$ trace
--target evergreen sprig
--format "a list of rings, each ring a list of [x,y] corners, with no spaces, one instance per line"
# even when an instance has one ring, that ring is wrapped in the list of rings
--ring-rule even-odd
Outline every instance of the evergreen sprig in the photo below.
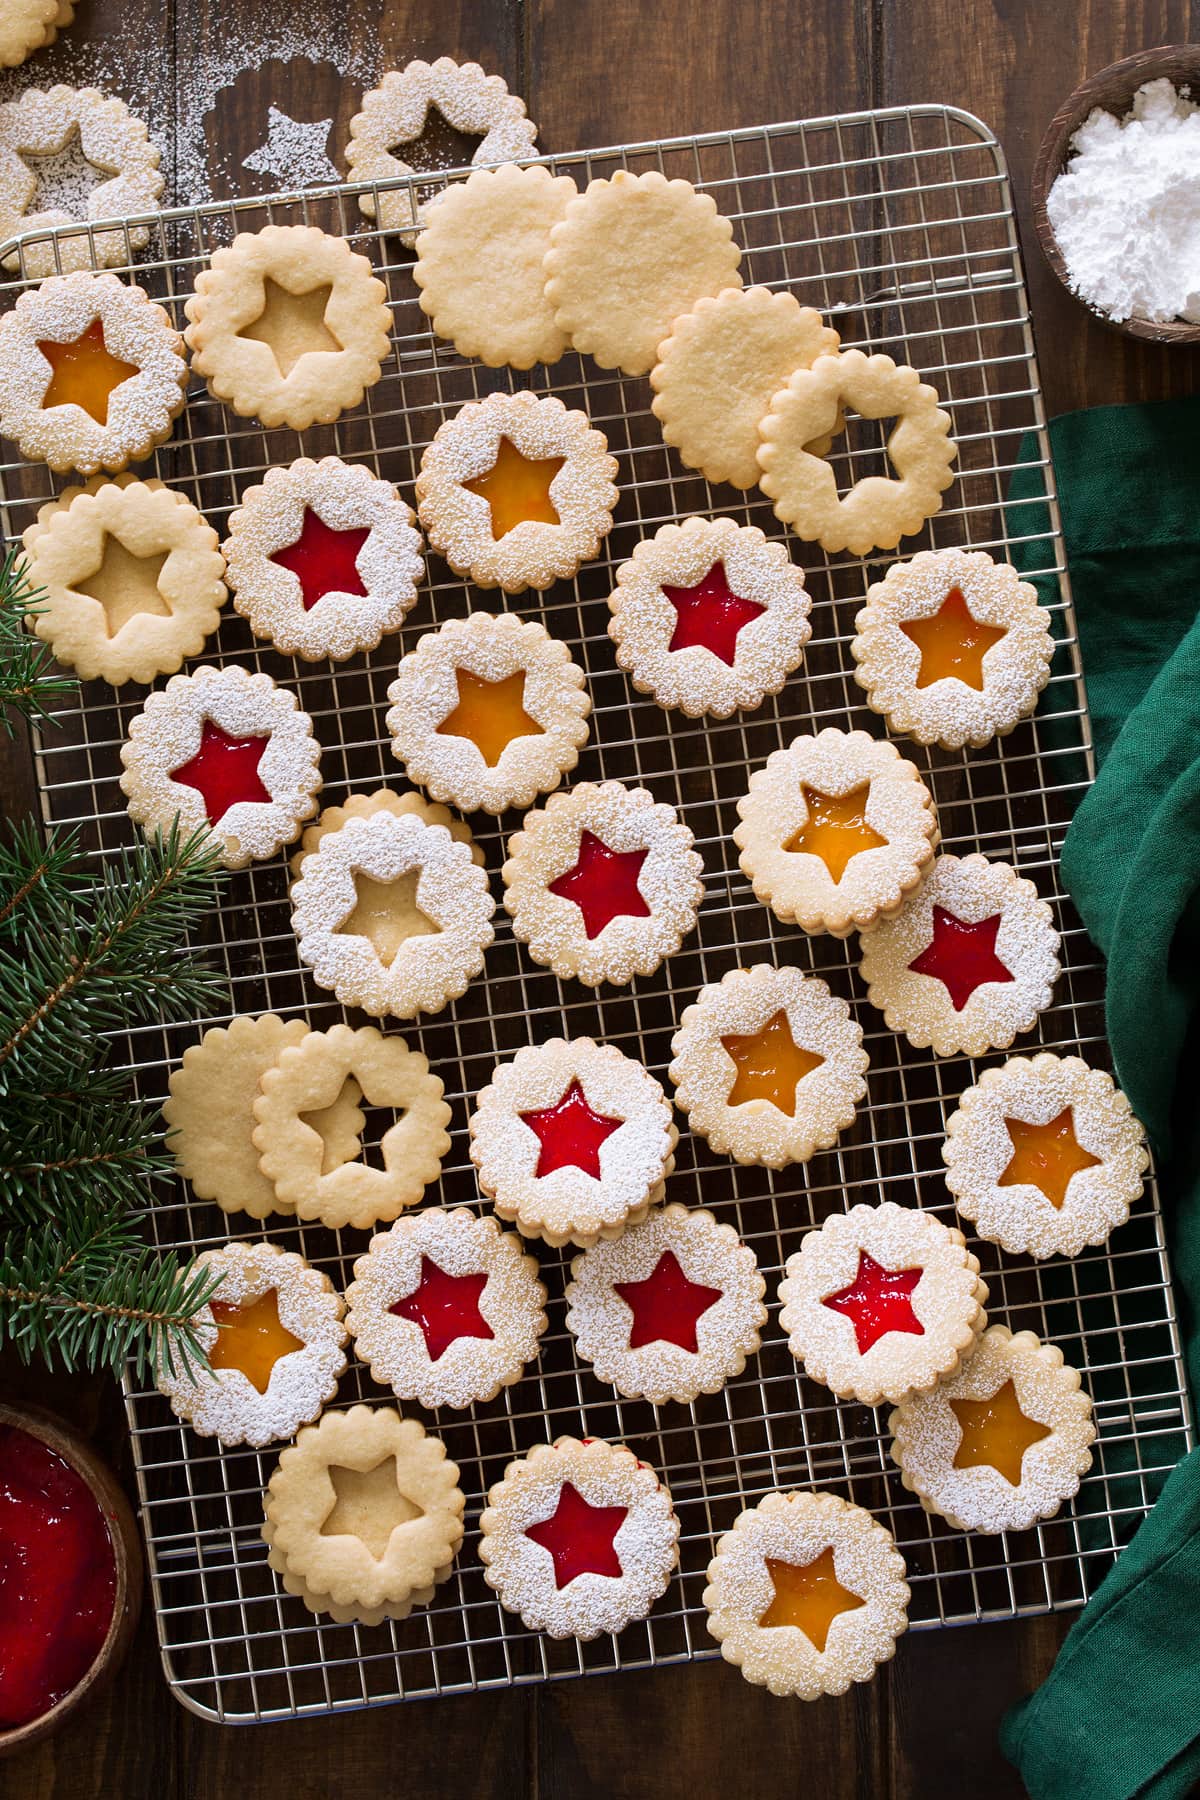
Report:
[[[218,1004],[224,984],[185,949],[188,932],[214,904],[218,861],[206,831],[187,838],[177,829],[96,863],[73,833],[42,840],[31,825],[17,829],[0,849],[0,1341],[10,1340],[26,1360],[35,1355],[64,1366],[118,1369],[125,1360],[188,1365],[202,1359],[194,1318],[216,1283],[147,1248],[141,1228],[155,1184],[167,1171],[158,1113],[133,1098],[114,1054],[115,1034],[150,1020],[192,1017]]]
[[[0,563],[0,733],[12,737],[19,719],[34,722],[47,720],[54,704],[78,692],[78,681],[63,672],[54,661],[51,650],[26,628],[26,620],[43,610],[44,595],[31,584],[25,562],[15,549],[9,549]]]

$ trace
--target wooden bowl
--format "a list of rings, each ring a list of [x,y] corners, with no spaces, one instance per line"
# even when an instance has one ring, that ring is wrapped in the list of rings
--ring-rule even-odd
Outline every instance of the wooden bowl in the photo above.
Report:
[[[1130,110],[1134,94],[1144,83],[1165,77],[1177,87],[1191,85],[1193,99],[1200,99],[1200,44],[1186,44],[1148,49],[1105,68],[1075,89],[1052,119],[1041,144],[1032,179],[1032,205],[1035,228],[1047,262],[1070,293],[1066,264],[1055,238],[1047,214],[1047,194],[1068,160],[1071,138],[1094,108],[1100,107],[1121,117]],[[1157,323],[1136,317],[1117,322],[1085,301],[1080,301],[1103,325],[1135,338],[1165,344],[1200,344],[1200,324],[1179,320]]]
[[[56,1416],[35,1406],[15,1407],[0,1402],[0,1426],[13,1426],[40,1440],[65,1459],[82,1476],[106,1519],[113,1547],[116,1579],[113,1613],[107,1635],[95,1659],[78,1684],[51,1709],[23,1725],[0,1731],[0,1759],[26,1748],[51,1734],[88,1699],[94,1697],[112,1676],[129,1646],[140,1612],[143,1583],[143,1557],[139,1534],[130,1505],[112,1473],[83,1438]]]

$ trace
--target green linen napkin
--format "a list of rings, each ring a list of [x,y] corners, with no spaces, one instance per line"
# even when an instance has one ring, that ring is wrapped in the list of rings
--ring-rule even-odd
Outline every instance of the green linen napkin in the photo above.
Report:
[[[1200,1394],[1200,617],[1200,403],[1200,398],[1081,412],[1053,421],[1050,432],[1100,772],[1070,826],[1062,858],[1063,877],[1091,937],[1107,958],[1106,1016],[1116,1072],[1157,1151],[1192,1392]],[[1154,1508],[1074,1625],[1043,1688],[1009,1712],[1001,1742],[1036,1800],[1181,1800],[1200,1786],[1200,1453],[1198,1449],[1175,1468]],[[1021,469],[1013,480],[1012,501],[1040,493],[1038,472]],[[1029,545],[1027,567],[1045,551]]]

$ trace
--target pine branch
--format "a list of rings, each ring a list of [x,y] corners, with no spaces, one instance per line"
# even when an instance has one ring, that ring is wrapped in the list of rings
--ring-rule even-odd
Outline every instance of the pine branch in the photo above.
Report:
[[[26,620],[42,610],[45,594],[32,586],[24,560],[15,549],[9,549],[0,565],[0,732],[11,737],[15,731],[18,718],[32,723],[47,721],[53,704],[77,693],[78,682],[58,669],[50,649],[27,629]]]

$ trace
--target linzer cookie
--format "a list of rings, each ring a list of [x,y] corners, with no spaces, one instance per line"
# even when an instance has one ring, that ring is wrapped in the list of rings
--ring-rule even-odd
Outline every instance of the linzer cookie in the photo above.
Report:
[[[299,879],[305,859],[315,851],[322,840],[352,818],[370,818],[381,811],[400,817],[413,813],[426,823],[444,826],[453,839],[466,845],[475,863],[482,867],[484,863],[483,853],[466,822],[452,814],[447,807],[433,802],[414,790],[399,793],[385,787],[368,794],[352,793],[341,805],[325,806],[314,822],[304,828],[300,841],[300,847],[292,856],[290,865],[293,878]]]
[[[678,1134],[662,1087],[637,1060],[589,1038],[554,1038],[522,1048],[512,1061],[499,1065],[479,1095],[469,1122],[471,1156],[482,1188],[500,1217],[515,1223],[525,1236],[542,1238],[555,1247],[571,1241],[584,1248],[645,1218],[673,1167]]]
[[[584,784],[550,798],[545,808],[527,813],[521,830],[510,839],[502,873],[514,937],[526,944],[533,960],[592,987],[604,982],[623,984],[654,971],[693,928],[703,895],[702,864],[691,833],[669,806],[656,802],[647,790],[610,782]]]
[[[1014,1334],[998,1324],[985,1331],[976,1351],[956,1374],[929,1392],[907,1398],[890,1416],[891,1454],[907,1487],[928,1511],[939,1515],[958,1529],[993,1533],[1023,1530],[1054,1514],[1076,1491],[1092,1460],[1090,1447],[1096,1437],[1090,1397],[1082,1390],[1079,1372],[1065,1364],[1061,1351],[1027,1331]]]
[[[253,632],[284,654],[338,661],[377,646],[384,634],[398,630],[415,601],[424,570],[421,539],[412,512],[390,483],[374,478],[368,468],[328,456],[318,462],[302,457],[286,468],[271,468],[261,485],[246,489],[230,518],[226,552],[235,609],[247,620]]]
[[[808,1160],[817,1150],[829,1148],[851,1123],[867,1089],[864,1077],[868,1064],[862,1032],[845,1001],[831,992],[826,983],[791,966],[760,965],[728,972],[719,983],[706,986],[683,1014],[672,1042],[671,1078],[692,1130],[707,1140],[713,1150],[741,1162],[777,1168]]]
[[[265,675],[232,665],[222,669],[206,666],[172,678],[163,690],[150,694],[142,711],[132,721],[120,755],[124,770],[120,782],[131,816],[148,834],[178,825],[186,834],[206,829],[220,845],[223,864],[232,870],[272,855],[299,835],[302,823],[316,811],[320,753],[308,715],[300,710],[295,696]]]
[[[719,1539],[703,1596],[710,1634],[720,1643],[724,1659],[738,1668],[745,1679],[777,1696],[813,1700],[824,1694],[843,1695],[852,1683],[870,1680],[879,1664],[890,1659],[907,1624],[908,1589],[905,1565],[890,1533],[866,1511],[829,1492],[773,1492],[738,1517],[732,1529]]]
[[[187,376],[183,342],[163,308],[150,301],[144,290],[111,274],[76,273],[52,277],[20,294],[14,307],[0,319],[0,433],[14,440],[22,455],[60,472],[72,469],[89,476],[103,468],[115,472],[147,456],[170,435],[173,422],[184,407]]]
[[[59,31],[67,29],[74,16],[74,0],[8,0],[0,14],[0,67],[8,68],[20,65],[35,51],[53,43]]]
[[[885,716],[890,729],[948,749],[982,746],[1032,713],[1048,679],[1054,648],[1048,612],[1040,606],[1034,585],[1020,581],[1012,565],[996,562],[984,552],[955,550],[919,553],[908,563],[895,565],[868,590],[867,602],[856,618],[856,635],[851,645],[857,682],[866,692],[872,710]]]
[[[424,228],[417,240],[413,278],[420,292],[419,303],[439,337],[450,340],[460,355],[477,358],[490,366],[509,365],[521,369],[558,360],[570,345],[544,295],[543,261],[552,228],[578,190],[569,176],[554,177],[544,166],[521,167],[505,163],[496,169],[477,169],[465,182],[452,184],[426,209]]]
[[[830,554],[845,550],[857,555],[892,548],[941,509],[943,492],[951,485],[957,449],[949,439],[951,416],[940,408],[938,393],[911,368],[896,365],[890,357],[853,350],[817,357],[810,368],[795,371],[760,423],[759,485],[774,504],[774,513],[803,539],[819,543]],[[896,419],[886,450],[895,475],[865,477],[840,496],[834,466],[814,452],[814,442],[837,432],[844,409],[871,419]]]
[[[900,756],[891,742],[830,727],[815,735],[800,736],[770,755],[766,764],[751,776],[749,793],[738,801],[739,824],[734,833],[742,871],[752,883],[756,897],[785,922],[838,937],[868,931],[899,910],[932,861],[939,833],[933,800],[914,765]]]
[[[389,1231],[372,1238],[368,1252],[354,1263],[354,1279],[347,1291],[347,1326],[359,1358],[369,1364],[372,1380],[427,1408],[464,1406],[490,1400],[520,1379],[526,1365],[537,1356],[540,1337],[546,1329],[545,1288],[538,1278],[537,1265],[515,1234],[503,1232],[491,1218],[479,1218],[464,1207],[444,1211],[433,1208],[397,1221]]]
[[[390,346],[391,315],[384,284],[374,276],[369,259],[353,252],[345,241],[311,226],[271,226],[256,233],[242,233],[215,251],[211,263],[196,276],[195,293],[186,300],[187,339],[196,373],[206,378],[212,394],[240,416],[254,418],[269,429],[285,426],[301,432],[315,423],[330,423],[360,402],[365,391],[379,380]]]
[[[244,1212],[256,1219],[295,1212],[292,1204],[278,1197],[274,1185],[261,1171],[252,1135],[255,1123],[253,1108],[264,1072],[275,1066],[283,1049],[302,1042],[309,1033],[305,1021],[268,1015],[234,1017],[228,1028],[210,1028],[198,1044],[191,1045],[169,1079],[169,1094],[162,1111],[176,1168],[200,1199],[212,1200],[226,1213]],[[306,1113],[305,1122],[323,1143],[322,1172],[359,1156],[365,1117],[358,1104],[362,1092],[352,1079],[344,1083],[329,1106]]]
[[[862,939],[862,971],[871,1004],[883,1012],[888,1025],[919,1048],[932,1047],[937,1055],[980,1055],[990,1048],[1007,1049],[1017,1034],[1030,1029],[1051,1000],[1053,985],[1060,973],[1059,942],[1050,906],[1040,899],[1033,883],[1018,876],[1012,867],[974,853],[963,858],[939,855],[923,884],[894,918],[886,919]]]
[[[266,1243],[232,1243],[200,1253],[191,1266],[191,1275],[221,1275],[220,1286],[194,1320],[197,1339],[209,1358],[209,1371],[159,1357],[155,1379],[174,1412],[202,1436],[216,1436],[227,1448],[245,1443],[256,1447],[294,1434],[300,1424],[312,1420],[335,1394],[337,1381],[346,1364],[342,1301],[327,1278],[299,1256]]]
[[[553,227],[545,260],[546,294],[557,324],[578,351],[588,354],[603,368],[617,368],[630,375],[647,374],[675,320],[699,299],[742,284],[738,270],[741,257],[730,221],[718,213],[715,201],[683,179],[670,180],[654,169],[638,175],[620,168],[611,178],[592,180],[584,192],[571,200],[561,221]]]
[[[394,755],[404,764],[408,776],[437,800],[448,801],[466,811],[502,812],[510,807],[528,806],[539,793],[553,790],[576,763],[587,734],[590,703],[583,674],[565,644],[551,637],[539,622],[475,612],[423,636],[400,664],[397,677],[387,691],[391,705],[385,717]]]
[[[375,1028],[338,1024],[325,1031],[310,1031],[296,1043],[281,1048],[274,1064],[263,1071],[254,1108],[253,1141],[264,1177],[273,1184],[277,1199],[303,1219],[315,1219],[333,1229],[348,1225],[360,1230],[392,1219],[421,1200],[427,1187],[436,1180],[449,1147],[450,1110],[443,1097],[443,1084],[423,1055],[396,1036],[385,1037]],[[335,1162],[327,1139],[313,1123],[337,1103],[350,1080],[369,1106],[398,1114],[379,1142],[380,1168],[362,1159],[357,1141],[353,1156]]]
[[[744,1368],[747,1357],[757,1351],[767,1308],[761,1303],[765,1287],[752,1250],[738,1241],[736,1232],[704,1210],[673,1204],[653,1211],[614,1240],[598,1242],[573,1260],[566,1294],[568,1330],[573,1334],[577,1354],[592,1365],[594,1374],[628,1398],[689,1403],[702,1393],[714,1393]]]
[[[304,863],[292,891],[292,919],[302,961],[309,966],[318,985],[333,992],[343,1004],[357,1006],[375,1017],[411,1018],[420,1011],[436,1012],[461,994],[483,965],[484,952],[494,939],[494,907],[485,870],[475,861],[470,847],[418,813],[379,811],[368,817],[349,817],[335,830],[326,831]]]
[[[218,623],[227,595],[217,534],[185,496],[154,480],[143,482],[125,474],[111,481],[96,476],[83,488],[70,488],[42,507],[23,539],[31,583],[42,592],[29,624],[58,660],[85,680],[101,678],[118,687],[130,680],[145,683],[178,670],[185,658],[199,654]]]
[[[416,484],[419,517],[429,541],[455,572],[483,588],[499,587],[513,595],[531,587],[541,590],[575,573],[580,564],[595,557],[612,524],[617,466],[603,434],[591,428],[584,412],[569,411],[559,399],[521,391],[514,394],[494,393],[467,405],[443,423],[424,452]]]
[[[926,1392],[954,1372],[973,1351],[986,1322],[984,1307],[989,1293],[961,1232],[943,1225],[934,1215],[888,1201],[876,1206],[861,1204],[830,1218],[806,1235],[799,1250],[789,1257],[780,1290],[780,1325],[789,1335],[789,1348],[809,1376],[839,1395],[871,1406]]]
[[[262,1533],[271,1567],[280,1575],[283,1587],[316,1614],[328,1614],[337,1622],[370,1625],[407,1617],[415,1606],[429,1604],[437,1585],[449,1577],[463,1534],[464,1496],[458,1484],[459,1472],[441,1440],[391,1407],[356,1405],[346,1411],[326,1414],[316,1426],[306,1427],[283,1452],[268,1484]]]
[[[1141,1196],[1148,1159],[1144,1132],[1127,1099],[1105,1071],[1090,1068],[1081,1058],[1042,1052],[1031,1059],[1012,1057],[1000,1068],[988,1069],[964,1095],[948,1121],[943,1156],[947,1166],[946,1180],[961,1215],[971,1221],[977,1234],[1014,1254],[1075,1256],[1087,1245],[1101,1244],[1128,1216],[1131,1205]]]
[[[663,437],[688,467],[697,469],[709,480],[747,489],[759,482],[759,425],[794,372],[839,349],[839,334],[811,307],[801,306],[790,292],[730,286],[716,296],[703,298],[672,322],[670,334],[660,343],[650,379],[655,395],[651,409],[662,425]],[[824,455],[832,444],[833,430],[808,448],[813,455]]]
[[[800,661],[810,634],[810,602],[801,571],[792,564],[783,545],[769,542],[756,527],[738,525],[733,519],[690,518],[681,527],[670,523],[636,546],[632,558],[619,567],[609,605],[612,616],[608,628],[619,662],[639,692],[651,694],[662,707],[678,707],[687,717],[726,717],[737,709],[751,709],[779,690]]]
[[[480,138],[469,158],[474,165],[501,164],[529,157],[536,139],[536,128],[520,98],[510,92],[501,76],[485,74],[479,64],[442,57],[431,63],[416,58],[400,70],[385,73],[378,87],[364,94],[360,111],[352,118],[346,156],[353,180],[374,183],[429,172],[467,159],[456,150],[440,152],[435,141],[427,149],[421,141],[432,120],[440,120],[454,132]],[[404,187],[393,192],[363,193],[358,200],[363,213],[412,248],[438,199],[420,204],[412,191]]]
[[[45,91],[31,87],[0,106],[0,240],[83,222],[147,213],[155,209],[164,187],[159,150],[148,141],[146,126],[131,114],[122,100],[94,89],[56,85]],[[68,233],[55,240],[32,242],[5,257],[4,267],[37,278],[76,270],[125,264],[149,241],[149,226],[132,225],[115,230]],[[39,195],[38,169],[73,146],[96,180],[86,193],[80,192],[75,212],[58,205],[31,211]]]
[[[518,1613],[527,1627],[557,1638],[589,1639],[620,1631],[633,1620],[645,1617],[667,1587],[678,1558],[679,1527],[669,1493],[652,1470],[623,1445],[564,1437],[551,1444],[540,1444],[509,1465],[501,1481],[492,1487],[480,1523],[479,1556],[485,1567],[485,1579],[507,1611]]]

